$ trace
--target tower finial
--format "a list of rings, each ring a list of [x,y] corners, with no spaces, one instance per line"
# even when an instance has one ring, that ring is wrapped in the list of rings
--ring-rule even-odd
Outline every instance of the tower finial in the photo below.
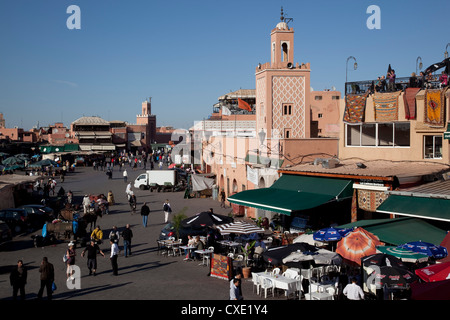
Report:
[[[284,17],[283,8],[281,5],[281,19],[280,17],[281,21],[284,21]]]

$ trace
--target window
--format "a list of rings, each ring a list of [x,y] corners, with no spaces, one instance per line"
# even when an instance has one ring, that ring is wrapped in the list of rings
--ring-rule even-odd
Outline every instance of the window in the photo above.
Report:
[[[410,147],[410,123],[400,123],[365,123],[361,125],[354,125],[346,124],[346,146],[383,147]]]
[[[282,109],[283,107],[283,115],[291,115],[292,113],[292,104],[283,104]]]
[[[340,96],[332,96],[332,100],[340,100]]]
[[[322,96],[315,96],[315,100],[322,100]]]
[[[322,112],[321,114],[320,112],[318,115],[318,118],[322,118],[323,116]]]
[[[283,42],[281,46],[282,48],[282,55],[281,59],[283,59],[280,61],[284,62],[287,62],[289,60],[288,55],[288,45],[285,41],[284,44]]]
[[[286,139],[290,138],[290,129],[285,129],[284,136]]]
[[[442,157],[442,136],[424,136],[424,159],[441,159]]]

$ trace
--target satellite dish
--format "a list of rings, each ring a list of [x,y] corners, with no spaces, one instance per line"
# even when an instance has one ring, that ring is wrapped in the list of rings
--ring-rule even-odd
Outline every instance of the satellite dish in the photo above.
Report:
[[[332,91],[336,91],[336,87],[333,86],[331,87]]]

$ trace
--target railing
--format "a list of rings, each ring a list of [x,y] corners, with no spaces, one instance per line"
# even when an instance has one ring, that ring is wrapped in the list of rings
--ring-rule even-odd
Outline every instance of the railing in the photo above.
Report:
[[[238,104],[217,104],[213,106],[213,113],[219,113],[222,107],[223,106],[227,107],[233,115],[235,114],[239,115],[240,114],[255,114],[256,112],[256,105],[254,104],[249,104],[252,109],[252,111],[249,111],[239,108]]]
[[[350,82],[345,83],[345,94],[355,94],[364,93],[368,91],[373,93],[377,84],[379,80],[375,79],[376,80],[369,80]],[[402,77],[396,78],[395,85],[395,91],[404,91],[409,85],[410,81],[410,77]],[[439,80],[439,76],[435,75],[437,76],[433,76],[433,80],[429,82],[430,88],[439,88],[440,81]],[[385,86],[379,90],[377,87],[377,92],[388,92],[388,79],[385,79]],[[423,83],[421,88],[425,88]],[[419,81],[419,78],[416,79]]]

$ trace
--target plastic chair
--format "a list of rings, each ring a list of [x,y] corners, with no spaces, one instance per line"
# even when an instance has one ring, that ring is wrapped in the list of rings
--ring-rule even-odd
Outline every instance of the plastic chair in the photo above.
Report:
[[[273,283],[270,279],[266,278],[260,277],[260,287],[265,293],[265,298],[267,298],[267,295],[268,291],[272,291],[272,295],[274,298],[274,287]]]
[[[207,261],[206,262],[206,266],[207,264],[209,267],[210,263],[210,254],[204,254],[203,257],[203,262]],[[207,249],[213,251],[214,253],[214,247],[211,246]]]
[[[275,275],[279,275],[281,270],[279,269],[281,268],[275,268],[272,270],[272,274]]]
[[[258,275],[256,274],[258,273],[253,272],[250,274],[252,274],[253,290],[254,293],[255,289],[256,286],[256,292],[259,296],[260,290],[260,280]]]
[[[290,295],[290,294],[294,294],[294,298],[298,293],[298,296],[300,301],[302,296],[303,290],[303,285],[302,287],[303,278],[304,277],[299,274],[298,274],[293,277],[294,280],[297,280],[295,290],[291,292],[287,290],[286,291],[286,295],[288,299]]]

